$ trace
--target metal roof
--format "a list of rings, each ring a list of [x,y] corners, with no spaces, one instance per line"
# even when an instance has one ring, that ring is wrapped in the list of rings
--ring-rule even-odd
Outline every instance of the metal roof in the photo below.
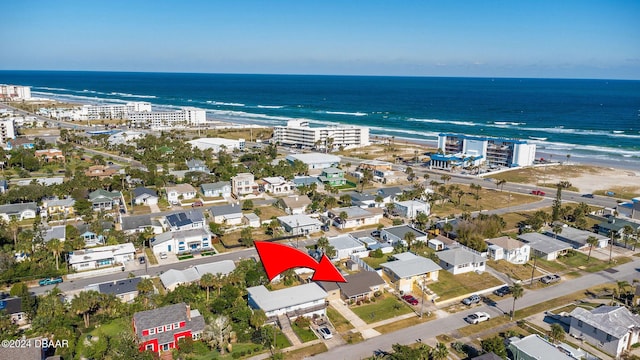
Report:
[[[281,222],[285,224],[292,228],[295,228],[301,226],[319,226],[323,223],[316,219],[306,215],[302,214],[296,214],[298,215],[281,216],[276,218]]]
[[[363,243],[359,241],[350,234],[343,235],[339,235],[334,237],[329,238],[328,240],[331,246],[333,246],[337,250],[344,250],[358,248],[366,249]]]
[[[393,227],[385,228],[382,230],[397,237],[400,239],[404,239],[405,234],[410,232],[414,234],[415,234],[416,238],[425,237],[427,236],[427,234],[412,227],[408,225],[401,225]]]
[[[393,255],[397,260],[395,261],[383,263],[380,266],[388,269],[394,273],[400,278],[407,278],[441,270],[443,269],[432,260],[406,252],[405,253]]]
[[[573,358],[563,353],[553,345],[542,338],[537,333],[511,342],[509,346],[513,347],[535,359],[554,360],[574,360]]]
[[[266,312],[282,309],[326,299],[328,295],[320,286],[313,282],[307,284],[286,288],[280,290],[270,291],[262,285],[248,288],[249,298],[261,309]]]
[[[631,328],[636,328],[640,327],[640,315],[633,314],[623,306],[601,306],[590,311],[580,307],[575,308],[570,314],[570,316],[587,324],[619,339],[629,332]]]
[[[437,255],[440,260],[453,265],[459,265],[473,263],[477,263],[486,261],[487,259],[469,249],[462,247],[439,251]]]
[[[531,233],[524,233],[518,236],[518,238],[531,246],[535,250],[545,254],[550,254],[555,252],[564,250],[572,248],[572,246],[564,242],[545,235],[539,233],[533,232]]]

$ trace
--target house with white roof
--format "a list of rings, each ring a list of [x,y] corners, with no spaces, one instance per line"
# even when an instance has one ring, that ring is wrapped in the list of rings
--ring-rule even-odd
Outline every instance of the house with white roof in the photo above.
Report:
[[[339,165],[341,158],[337,156],[329,154],[319,153],[297,153],[286,156],[286,160],[292,164],[296,159],[300,161],[307,165],[309,169],[323,169],[328,168]]]
[[[231,196],[231,186],[230,182],[220,181],[222,182],[200,184],[201,191],[205,197],[227,197]]]
[[[346,234],[328,238],[329,244],[336,250],[336,254],[332,260],[344,259],[348,259],[352,255],[358,257],[368,257],[369,252],[363,243],[358,240],[350,234]]]
[[[146,134],[142,132],[134,131],[123,131],[111,135],[107,138],[107,142],[112,146],[116,146],[121,144],[130,145],[137,140],[144,137]]]
[[[570,323],[569,334],[575,337],[583,340],[604,352],[616,357],[620,356],[623,352],[631,349],[633,345],[640,342],[640,315],[631,313],[625,306],[601,306],[594,309],[589,310],[579,307],[575,308],[570,314],[571,321]]]
[[[277,206],[281,208],[289,215],[304,214],[308,206],[312,204],[312,202],[307,195],[294,195],[290,196],[281,198],[277,200]]]
[[[277,219],[286,232],[292,235],[307,235],[319,232],[323,224],[317,219],[303,214],[294,215],[282,216],[277,218]]]
[[[231,260],[225,260],[204,264],[196,265],[192,267],[182,270],[169,269],[160,275],[160,279],[163,285],[167,290],[171,291],[180,285],[193,283],[199,281],[204,274],[209,273],[215,275],[225,276],[234,271],[236,267],[234,262]]]
[[[505,236],[488,239],[484,240],[488,245],[488,258],[495,260],[505,260],[514,264],[524,264],[529,261],[531,249],[529,245],[521,241]]]
[[[119,264],[124,264],[135,259],[135,247],[131,242],[122,244],[91,248],[92,249],[77,250],[69,253],[68,263],[74,270],[79,271],[94,269]]]
[[[244,225],[252,227],[257,228],[261,226],[261,221],[259,217],[259,216],[254,213],[245,213],[247,214],[243,214],[242,221]]]
[[[187,200],[196,198],[197,193],[196,189],[192,185],[188,184],[176,184],[178,185],[167,187],[165,188],[167,199],[171,204],[180,204],[180,200]]]
[[[278,176],[276,177],[267,177],[263,178],[259,185],[267,193],[273,195],[277,195],[290,194],[296,189],[296,185],[291,181],[286,180],[284,177]]]
[[[231,190],[233,194],[237,196],[254,195],[258,194],[259,190],[259,185],[255,181],[254,175],[251,173],[238,173],[237,175],[231,178]]]
[[[439,257],[441,267],[455,275],[473,271],[480,272],[484,272],[486,268],[486,257],[482,256],[482,254],[476,251],[463,246],[460,247],[444,250],[437,253],[438,259]]]
[[[171,231],[159,234],[152,239],[151,238],[150,246],[154,254],[167,253],[180,253],[212,249],[211,240],[211,235],[207,229],[203,228],[196,228],[178,231]]]
[[[342,229],[346,229],[370,225],[374,225],[379,223],[383,216],[383,209],[379,208],[369,208],[365,209],[355,206],[350,207],[345,207],[332,209],[328,211],[328,216],[332,219],[335,226]],[[340,218],[340,214],[344,212],[347,216],[344,221]]]
[[[551,261],[567,253],[572,247],[570,244],[556,239],[552,237],[535,232],[525,233],[518,235],[518,239],[528,244],[531,248],[534,256]]]
[[[243,214],[240,205],[233,203],[232,204],[219,206],[214,206],[208,209],[212,217],[214,223],[232,226],[233,225],[240,225],[242,222]]]
[[[564,349],[549,342],[537,334],[533,334],[522,338],[511,338],[507,347],[513,355],[513,360],[532,360],[536,359],[553,360],[575,360],[583,357],[575,357],[568,355]]]
[[[394,261],[387,262],[380,265],[394,287],[397,291],[412,292],[414,282],[418,281],[425,282],[438,280],[438,272],[443,269],[430,259],[407,252],[393,255]]]
[[[320,315],[325,315],[327,306],[326,301],[328,294],[317,284],[313,282],[307,284],[271,291],[262,285],[248,288],[248,303],[251,308],[263,310],[267,316],[267,322],[275,322],[279,316],[285,316],[290,319],[294,319],[300,316],[304,316],[311,317],[315,314]]]
[[[406,247],[408,245],[405,240],[406,233],[413,233],[415,237],[415,241],[424,242],[428,241],[428,235],[424,232],[417,229],[411,226],[405,224],[405,225],[394,226],[394,227],[383,228],[380,233],[380,237],[384,242],[388,242],[392,244],[395,244],[399,242],[403,243]]]
[[[405,201],[399,201],[394,203],[394,211],[400,216],[405,218],[414,219],[419,213],[423,213],[429,216],[430,212],[430,207],[429,203],[419,200],[409,200]]]
[[[571,227],[564,224],[560,233],[556,234],[550,230],[544,232],[545,235],[556,238],[558,240],[566,242],[576,249],[583,249],[591,246],[587,243],[587,239],[592,236],[597,239],[597,248],[604,248],[608,246],[609,238],[600,234]]]

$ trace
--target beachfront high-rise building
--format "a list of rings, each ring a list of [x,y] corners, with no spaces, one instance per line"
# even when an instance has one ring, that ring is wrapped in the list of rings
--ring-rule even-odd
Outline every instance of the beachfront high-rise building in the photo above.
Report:
[[[286,126],[278,126],[274,127],[274,141],[283,145],[290,145],[302,147],[307,147],[324,148],[329,145],[331,148],[346,147],[356,147],[369,145],[369,128],[356,126],[338,126],[316,127],[309,127],[309,122],[302,120],[289,120]]]
[[[5,144],[6,144],[8,140],[16,138],[15,137],[15,129],[14,120],[13,118],[9,118],[7,119],[0,119],[0,143]]]
[[[442,133],[438,135],[438,148],[443,154],[434,154],[431,158],[431,167],[447,169],[452,166],[465,166],[471,163],[478,165],[483,163],[490,168],[527,166],[532,165],[535,159],[536,149],[536,144],[531,144],[524,140],[500,138],[471,136],[470,135]]]
[[[0,84],[0,101],[5,100],[7,101],[12,100],[27,100],[31,99],[31,87],[27,86],[12,85]]]
[[[103,119],[128,119],[127,114],[133,112],[151,112],[151,104],[147,102],[130,102],[125,104],[111,104],[89,105],[84,105],[80,111],[80,116],[84,119],[90,120]]]
[[[149,128],[153,130],[163,130],[177,128],[185,128],[191,126],[199,126],[206,123],[206,110],[190,107],[185,107],[180,110],[174,111],[155,111],[129,112],[126,117],[131,121],[131,126],[141,128]]]

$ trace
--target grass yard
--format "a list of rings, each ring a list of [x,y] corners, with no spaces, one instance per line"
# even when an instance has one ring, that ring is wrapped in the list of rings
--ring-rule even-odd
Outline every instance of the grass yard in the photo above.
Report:
[[[361,258],[362,260],[374,269],[378,269],[380,268],[380,264],[384,263],[389,262],[389,254],[382,254],[384,255],[380,258],[366,257]]]
[[[611,188],[607,190],[598,190],[594,191],[594,194],[599,195],[606,195],[607,191],[613,191],[616,198],[631,199],[640,196],[640,187],[621,186],[611,187]]]
[[[462,336],[470,336],[477,333],[496,327],[500,326],[509,322],[509,316],[496,316],[487,321],[477,324],[471,324],[461,328],[457,330]]]
[[[412,312],[412,310],[393,296],[389,294],[384,294],[373,303],[359,306],[352,306],[351,310],[363,320],[367,323],[372,323],[408,313]]]
[[[540,197],[523,194],[504,192],[496,189],[494,184],[487,188],[482,182],[478,184],[484,187],[478,193],[480,197],[476,204],[474,197],[475,193],[469,186],[462,184],[456,184],[466,193],[461,199],[461,205],[455,205],[451,202],[441,205],[434,205],[432,208],[432,214],[444,216],[454,213],[468,212],[480,209],[487,210],[491,210],[541,201]]]
[[[627,257],[618,257],[613,259],[612,264],[607,261],[600,260],[593,257],[587,262],[588,255],[586,255],[580,252],[574,252],[572,256],[563,256],[557,259],[557,261],[565,265],[567,269],[573,270],[578,269],[583,270],[587,272],[597,272],[608,268],[626,263],[632,260]]]
[[[238,244],[240,244],[239,240],[241,236],[241,230],[227,233],[221,236],[221,241],[228,246],[232,246]],[[266,235],[262,228],[256,228],[252,230],[253,241],[257,241],[266,240],[270,239],[270,236]]]
[[[405,319],[401,320],[388,324],[373,328],[382,334],[393,332],[401,329],[420,324],[435,319],[435,316],[425,316],[421,320],[418,316]]]
[[[299,360],[307,358],[317,354],[329,351],[324,343],[319,343],[310,346],[298,349],[288,352],[283,353],[284,359],[289,360]]]
[[[82,354],[86,353],[86,348],[91,345],[85,344],[85,339],[92,344],[96,344],[98,342],[104,341],[106,337],[110,338],[115,337],[121,332],[123,328],[130,326],[130,323],[125,319],[121,318],[102,325],[100,327],[96,328],[89,332],[82,335],[79,339],[76,346],[76,353]],[[87,340],[89,335],[92,340]]]
[[[284,216],[287,214],[281,209],[277,208],[273,206],[263,206],[257,208],[261,211],[259,217],[261,221],[269,220],[273,218],[274,217]]]
[[[563,165],[557,165],[555,166],[549,166],[549,170],[545,167],[539,168],[530,168],[516,169],[491,176],[491,178],[498,180],[504,179],[509,183],[517,183],[536,184],[542,181],[544,184],[544,179],[553,175],[556,178],[565,178],[569,179],[573,177],[577,177],[584,173],[599,174],[600,168],[591,166],[581,165],[571,165],[567,166]]]
[[[498,261],[488,260],[487,265],[501,273],[506,275],[513,279],[520,280],[525,280],[530,279],[532,271],[532,266],[528,264],[518,265],[510,263],[506,261]],[[536,269],[534,273],[534,278],[543,274]]]
[[[359,332],[349,332],[345,334],[342,334],[344,340],[349,344],[355,344],[364,341],[364,339],[361,333]]]
[[[467,294],[482,290],[502,284],[502,282],[487,272],[480,274],[472,272],[456,275],[454,275],[444,270],[439,272],[438,281],[427,285],[429,289],[433,291],[439,296],[438,301],[450,299]]]
[[[353,329],[353,325],[336,310],[330,306],[327,309],[327,315],[330,321],[338,333],[343,333]]]
[[[305,328],[299,327],[294,321],[291,325],[293,330],[301,341],[304,342],[302,343],[307,342],[318,339],[318,338],[314,332],[308,327]]]
[[[155,255],[150,248],[146,248],[144,249],[147,259],[151,265],[155,265],[158,264],[157,257],[156,259]]]

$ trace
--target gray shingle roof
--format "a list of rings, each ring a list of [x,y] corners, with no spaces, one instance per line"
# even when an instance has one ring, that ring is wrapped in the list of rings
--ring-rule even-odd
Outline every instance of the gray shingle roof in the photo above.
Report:
[[[213,206],[208,209],[211,214],[215,216],[219,216],[232,214],[236,214],[241,213],[241,206],[236,204],[228,204],[230,205],[217,206]]]
[[[370,292],[372,287],[385,285],[385,281],[380,276],[377,272],[369,271],[362,271],[352,275],[345,276],[346,283],[337,283],[343,294],[348,298],[364,294]]]
[[[58,225],[60,226],[54,226],[46,230],[43,235],[43,240],[45,243],[53,239],[59,239],[60,241],[64,241],[66,236],[66,226],[62,225]]]
[[[123,216],[121,222],[122,230],[133,230],[142,228],[152,226],[151,214],[146,215],[128,216]]]
[[[564,226],[559,234],[557,234],[557,238],[560,240],[565,240],[569,241],[574,242],[581,245],[587,245],[587,239],[589,236],[593,236],[600,241],[601,240],[609,239],[605,236],[595,233],[574,228],[569,226]],[[555,234],[551,231],[545,231],[545,235],[550,236],[554,236]]]
[[[98,285],[99,292],[106,294],[111,294],[118,295],[125,294],[137,291],[137,287],[138,283],[143,279],[139,277],[134,278],[126,279],[103,283]]]
[[[442,270],[441,267],[430,259],[429,259],[406,252],[401,254],[394,255],[398,260],[381,264],[381,267],[387,268],[401,278],[408,278],[419,275],[425,274],[430,272]]]
[[[138,187],[133,190],[133,194],[136,198],[142,195],[149,195],[154,197],[158,197],[157,193],[153,190],[148,188],[142,187]]]
[[[27,210],[37,211],[37,205],[34,201],[29,203],[20,203],[12,204],[0,205],[0,213],[3,213],[9,215],[15,215]]]
[[[440,260],[455,266],[464,264],[475,263],[486,261],[486,258],[483,257],[465,248],[460,247],[460,248],[449,249],[438,252],[437,255]]]
[[[404,239],[405,234],[409,232],[413,233],[415,234],[417,238],[427,236],[427,234],[412,227],[408,225],[401,225],[399,226],[391,227],[383,229],[385,231],[401,239]]]
[[[133,316],[137,331],[136,335],[143,341],[154,339],[158,339],[159,344],[171,343],[174,339],[174,333],[178,332],[182,332],[190,328],[192,332],[200,332],[204,330],[204,318],[195,310],[191,310],[191,320],[187,320],[187,306],[184,302],[172,305],[166,306],[157,309],[139,312]],[[186,327],[180,329],[162,332],[163,333],[147,336],[142,336],[142,330],[169,324],[177,323],[178,322],[186,322]]]
[[[590,311],[579,307],[575,308],[570,314],[570,316],[602,331],[619,339],[629,332],[631,327],[640,328],[640,315],[633,314],[623,306],[601,306]]]
[[[230,182],[217,182],[213,183],[209,183],[201,184],[201,188],[203,192],[208,191],[222,190],[225,186],[230,186]]]
[[[166,216],[166,218],[169,223],[171,227],[179,227],[187,225],[198,222],[202,222],[204,219],[203,214],[201,210],[190,210],[186,211],[177,213]]]

